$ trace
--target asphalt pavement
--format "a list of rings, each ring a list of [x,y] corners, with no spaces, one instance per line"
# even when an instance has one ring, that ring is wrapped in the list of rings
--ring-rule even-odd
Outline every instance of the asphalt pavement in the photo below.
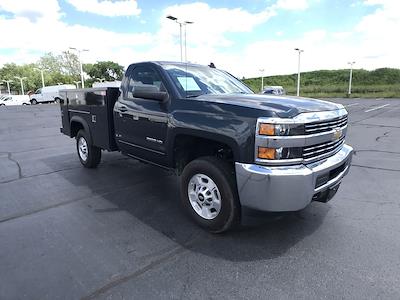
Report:
[[[344,180],[335,198],[326,204],[314,203],[302,211],[288,214],[278,219],[265,220],[262,224],[221,235],[212,235],[196,227],[184,214],[179,204],[178,181],[176,177],[158,168],[140,163],[116,153],[103,152],[102,163],[96,170],[82,168],[75,152],[75,141],[59,133],[60,114],[58,105],[45,105],[10,107],[0,107],[0,299],[203,299],[207,298],[230,299],[377,299],[400,299],[400,99],[332,99],[345,105],[349,111],[349,128],[347,142],[356,149],[351,170]]]

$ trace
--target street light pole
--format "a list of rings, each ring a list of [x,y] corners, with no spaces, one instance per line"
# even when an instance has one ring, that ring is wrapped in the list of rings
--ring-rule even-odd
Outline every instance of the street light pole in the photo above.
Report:
[[[11,80],[1,80],[7,84],[8,94],[11,95],[10,88],[10,83],[14,81]]]
[[[264,69],[260,69],[259,71],[261,72],[261,92],[263,92],[264,86]]]
[[[23,80],[24,80],[27,78],[25,77],[13,76],[17,79],[20,80],[22,95],[24,95],[24,91]]]
[[[300,96],[300,61],[301,53],[305,51],[298,48],[293,49],[296,50],[298,53],[298,70],[297,87],[297,96]]]
[[[349,83],[348,94],[350,97],[351,93],[352,77],[352,72],[353,66],[355,63],[355,61],[351,61],[353,62],[348,62],[348,63],[350,66],[350,70]]]
[[[34,68],[37,70],[41,72],[42,87],[45,87],[44,76],[44,70],[41,68]]]
[[[189,61],[187,59],[187,30],[186,28],[188,24],[193,24],[193,22],[189,21],[185,21],[184,24],[185,25],[184,29],[184,33],[185,45],[184,44],[185,50],[185,62]]]
[[[184,34],[185,40],[184,42],[185,46],[185,61],[187,61],[187,49],[186,44],[187,46],[186,39],[186,25],[191,24],[193,24],[193,22],[189,21],[179,22],[177,17],[176,17],[169,15],[166,18],[176,22],[178,25],[179,23],[180,31],[180,55],[181,63],[183,60],[183,56],[182,33],[182,26],[185,26],[184,30],[185,30]]]
[[[75,83],[77,90],[79,87],[79,83],[81,83],[81,81],[72,81]]]
[[[69,47],[69,49],[74,50],[78,52],[78,56],[80,67],[80,72],[81,78],[82,88],[84,88],[84,84],[83,67],[81,57],[81,52],[86,52],[90,50],[86,49],[80,49],[72,47]]]

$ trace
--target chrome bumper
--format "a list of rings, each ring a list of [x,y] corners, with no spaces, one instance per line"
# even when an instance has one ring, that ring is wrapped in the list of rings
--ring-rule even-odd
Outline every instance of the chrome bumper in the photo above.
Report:
[[[353,148],[345,144],[340,151],[329,158],[306,165],[278,166],[273,167],[251,164],[235,163],[237,186],[242,207],[243,206],[263,211],[279,212],[280,211],[293,211],[300,210],[307,206],[312,200],[314,196],[329,189],[336,187],[344,176],[348,173],[353,152]],[[335,172],[336,169],[340,171],[335,176],[320,186],[316,187],[317,178],[323,175],[330,174],[330,171]]]

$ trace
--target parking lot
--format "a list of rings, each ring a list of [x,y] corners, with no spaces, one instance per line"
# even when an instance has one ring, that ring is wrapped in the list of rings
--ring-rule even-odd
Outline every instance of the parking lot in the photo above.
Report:
[[[333,99],[347,107],[350,115],[350,127],[346,141],[356,149],[351,170],[344,180],[335,198],[327,204],[313,203],[305,210],[222,235],[208,234],[191,223],[180,208],[177,178],[165,171],[127,158],[117,153],[103,153],[103,160],[98,169],[91,170],[81,167],[75,151],[75,141],[59,133],[60,113],[57,104],[0,108],[0,299],[96,299],[213,298],[226,299],[283,298],[400,299],[400,99]]]

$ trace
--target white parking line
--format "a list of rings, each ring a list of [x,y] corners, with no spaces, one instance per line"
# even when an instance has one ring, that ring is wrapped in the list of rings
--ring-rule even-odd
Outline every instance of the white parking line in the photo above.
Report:
[[[380,106],[369,109],[364,112],[369,112],[383,108],[388,106],[391,104],[386,104],[381,106]]]
[[[351,103],[353,104],[344,105],[345,107],[349,107],[354,106],[360,104],[358,103]]]

